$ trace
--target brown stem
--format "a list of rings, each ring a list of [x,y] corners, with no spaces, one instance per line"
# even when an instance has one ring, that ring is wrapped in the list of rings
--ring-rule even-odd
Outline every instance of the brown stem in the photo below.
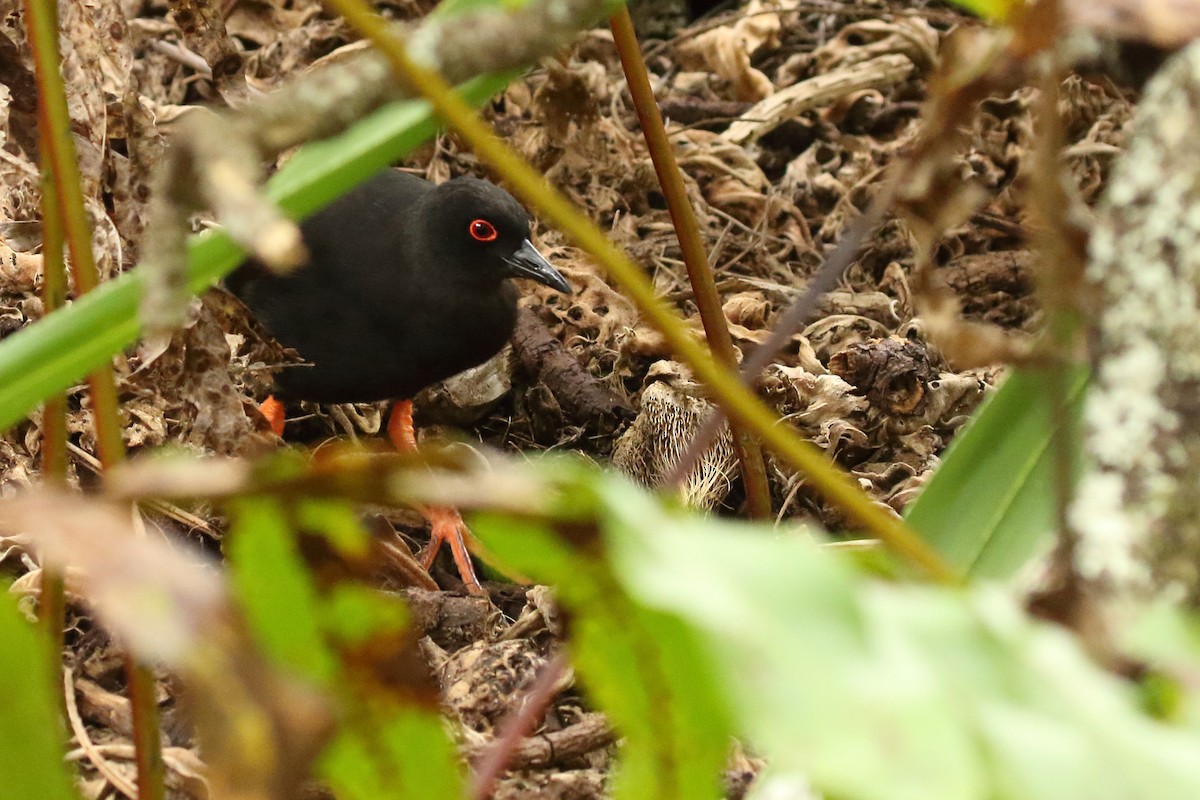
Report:
[[[47,127],[44,122],[39,122],[39,146],[42,176],[41,209],[43,237],[43,265],[42,298],[45,312],[49,313],[65,305],[66,285],[62,220],[53,186],[53,166],[47,154],[49,149],[44,140]],[[57,396],[47,400],[43,405],[41,464],[42,481],[56,485],[65,485],[68,465],[66,403],[65,397]],[[65,616],[65,590],[63,574],[60,569],[46,566],[43,562],[41,577],[40,621],[46,633],[51,652],[54,684],[58,684],[62,657]]]
[[[744,359],[738,374],[741,382],[751,387],[764,370],[802,327],[816,310],[817,304],[824,295],[836,288],[857,254],[862,243],[877,226],[893,200],[895,181],[893,178],[876,197],[863,215],[853,222],[836,247],[809,282],[804,292],[778,319],[769,337]],[[668,487],[679,486],[719,432],[726,413],[718,406],[704,422],[670,473],[663,478],[662,485]]]
[[[53,166],[53,184],[70,255],[70,264],[77,294],[84,294],[98,286],[99,277],[92,249],[92,238],[81,189],[81,181],[67,107],[65,84],[61,74],[57,43],[57,18],[54,4],[45,0],[24,0],[38,85],[39,118],[48,133],[40,139],[46,148],[45,156]],[[101,458],[108,466],[123,458],[124,450],[121,438],[121,424],[116,402],[115,380],[110,366],[88,376],[92,391],[93,415]]]
[[[92,238],[81,189],[81,180],[71,129],[65,86],[60,69],[57,10],[54,0],[25,0],[24,7],[37,81],[40,133],[43,163],[50,164],[56,209],[70,254],[72,274],[77,292],[83,294],[95,288],[100,281],[92,249]],[[143,800],[162,800],[165,793],[154,680],[152,675],[130,658],[127,662],[137,755],[139,796]],[[110,364],[89,375],[93,416],[100,458],[106,469],[124,458],[124,450],[115,381]]]
[[[673,223],[694,296],[709,345],[716,359],[727,366],[736,367],[736,354],[695,215],[691,205],[653,92],[628,8],[622,7],[609,21],[634,105]],[[742,425],[730,424],[734,448],[740,463],[749,516],[764,520],[771,516],[770,490],[760,444]]]
[[[156,800],[165,800],[165,768],[162,756],[160,727],[154,675],[150,669],[131,656],[126,656],[125,667],[127,677],[137,769],[139,798],[148,796]]]
[[[1033,168],[1029,191],[1031,207],[1043,218],[1030,237],[1044,264],[1054,268],[1037,270],[1037,294],[1046,314],[1046,345],[1053,361],[1058,361],[1075,346],[1079,338],[1079,291],[1087,261],[1085,234],[1071,221],[1071,214],[1080,202],[1066,193],[1061,154],[1065,148],[1062,116],[1059,110],[1061,70],[1048,66],[1041,75],[1034,125],[1037,144],[1033,153]],[[1071,411],[1069,371],[1059,367],[1050,370],[1048,376],[1051,419],[1051,448],[1054,466],[1054,488],[1060,548],[1067,564],[1073,564],[1078,532],[1070,522],[1069,513],[1073,495],[1078,432]],[[1067,572],[1068,580],[1074,583],[1079,577],[1073,569]]]

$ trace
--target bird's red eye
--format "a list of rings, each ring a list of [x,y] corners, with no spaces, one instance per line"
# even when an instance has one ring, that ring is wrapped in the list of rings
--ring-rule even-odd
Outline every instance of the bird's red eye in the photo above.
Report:
[[[497,239],[498,233],[494,225],[485,219],[475,219],[470,223],[469,230],[471,237],[480,242],[490,242]]]

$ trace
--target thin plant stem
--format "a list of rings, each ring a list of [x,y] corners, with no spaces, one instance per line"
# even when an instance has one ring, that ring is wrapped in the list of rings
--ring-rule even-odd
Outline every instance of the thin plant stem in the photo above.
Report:
[[[53,187],[62,218],[76,292],[80,295],[97,288],[99,277],[92,249],[91,231],[82,196],[81,182],[67,105],[65,85],[61,75],[57,43],[57,20],[55,4],[49,0],[24,0],[38,84],[39,116],[47,127],[48,134],[40,139],[46,147],[46,156],[53,166]],[[110,366],[88,375],[100,459],[109,467],[124,457],[115,381]]]
[[[1072,198],[1065,192],[1060,155],[1065,148],[1064,123],[1059,108],[1061,71],[1047,66],[1041,76],[1034,125],[1037,145],[1033,150],[1034,177],[1029,186],[1030,206],[1044,218],[1039,231],[1030,237],[1043,262],[1054,268],[1038,270],[1037,293],[1047,318],[1044,345],[1055,367],[1049,370],[1047,378],[1056,517],[1061,550],[1070,564],[1078,541],[1078,532],[1071,523],[1069,514],[1074,492],[1075,458],[1079,445],[1070,392],[1071,379],[1061,363],[1077,344],[1081,328],[1078,309],[1078,290],[1086,265],[1086,245],[1082,234],[1071,225]],[[1073,571],[1068,580],[1077,580]]]
[[[24,4],[30,44],[35,64],[43,157],[51,166],[50,175],[62,229],[71,258],[71,266],[76,292],[81,295],[95,289],[100,281],[92,249],[92,238],[81,189],[81,179],[72,135],[64,82],[60,70],[56,0],[25,0]],[[126,661],[135,745],[140,800],[162,800],[165,794],[164,776],[154,678],[150,671],[128,656]],[[102,465],[109,469],[124,458],[121,420],[118,407],[115,378],[110,364],[91,373],[88,379],[98,451]]]
[[[810,280],[804,291],[775,321],[769,337],[749,354],[743,361],[738,374],[743,384],[750,388],[766,368],[816,311],[821,298],[836,287],[851,264],[862,243],[878,225],[893,200],[896,182],[893,176],[875,197],[864,214],[852,222],[835,248]],[[696,433],[670,473],[663,478],[662,486],[677,486],[683,481],[695,462],[703,455],[718,432],[725,415],[719,406],[712,411]]]
[[[632,99],[672,220],[696,303],[709,346],[719,363],[732,368],[737,366],[737,357],[694,211],[692,207],[652,89],[628,8],[624,5],[609,21]],[[731,430],[734,448],[740,464],[749,516],[760,520],[771,517],[770,489],[760,443],[741,424],[731,424]]]
[[[53,165],[47,154],[49,149],[46,139],[47,125],[39,122],[42,181],[41,213],[43,237],[43,269],[41,294],[45,313],[49,313],[65,305],[66,287],[63,228],[56,195],[53,189]],[[61,486],[66,484],[68,458],[67,445],[66,398],[58,394],[44,402],[42,418],[41,477],[43,482]],[[42,564],[39,618],[47,637],[52,656],[54,686],[59,683],[58,672],[61,668],[65,619],[65,587],[62,570]]]
[[[851,477],[831,463],[821,451],[779,420],[753,393],[743,387],[733,371],[716,363],[704,347],[693,340],[677,316],[657,295],[642,271],[608,241],[605,235],[515,153],[500,141],[439,75],[416,63],[407,53],[402,43],[390,35],[386,23],[361,0],[329,0],[329,5],[343,15],[352,26],[373,42],[389,59],[398,78],[427,99],[444,120],[470,143],[476,155],[502,175],[516,194],[594,258],[621,287],[663,337],[674,352],[711,391],[732,418],[756,434],[782,458],[804,473],[812,484],[851,519],[893,549],[902,558],[915,564],[936,580],[955,584],[961,579],[946,562],[900,519],[874,503]]]

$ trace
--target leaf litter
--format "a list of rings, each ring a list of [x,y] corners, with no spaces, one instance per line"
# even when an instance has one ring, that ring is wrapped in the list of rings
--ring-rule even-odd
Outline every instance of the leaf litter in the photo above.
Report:
[[[882,184],[885,169],[916,137],[931,67],[952,28],[979,24],[937,5],[888,3],[752,2],[701,18],[643,47],[738,349],[756,347]],[[236,106],[360,45],[314,1],[233,3],[226,16],[227,39],[198,20],[175,17],[161,3],[65,4],[64,69],[96,251],[105,274],[134,266],[145,218],[149,175],[175,120],[204,102]],[[759,382],[760,395],[847,470],[872,497],[901,512],[928,479],[947,443],[1005,371],[997,362],[966,368],[932,342],[913,274],[918,264],[909,227],[891,220],[874,233],[839,288],[822,299],[820,316],[797,335]],[[523,302],[525,313],[581,364],[588,379],[616,399],[611,419],[575,417],[553,375],[531,384],[516,355],[501,361],[514,390],[462,414],[435,397],[417,408],[425,421],[449,420],[471,440],[508,450],[570,449],[618,466],[650,485],[660,478],[709,408],[702,389],[586,256],[543,227],[536,243],[577,290],[570,298],[536,287]],[[702,335],[674,233],[607,30],[597,29],[509,86],[484,112],[501,135],[583,209],[637,262]],[[269,339],[236,302],[216,291],[193,303],[187,326],[164,348],[134,352],[115,361],[131,452],[173,445],[209,455],[251,455],[275,446],[254,406],[264,397],[273,366],[294,358]],[[1021,232],[1030,220],[1023,199],[1034,90],[1025,88],[986,98],[940,166],[977,191],[974,209],[942,231],[927,259],[963,318],[1021,335],[1035,331],[1042,315],[1031,295],[1033,259]],[[412,589],[408,594],[465,752],[475,752],[546,662],[561,632],[542,593],[507,590],[493,597],[503,613],[474,600]],[[38,184],[27,82],[8,76],[1,106],[0,337],[39,319]],[[122,716],[120,656],[83,606],[72,604],[66,659],[79,697],[78,713],[91,743],[83,766],[86,796],[100,796],[116,771],[132,775],[127,706]],[[1060,88],[1067,172],[1084,204],[1094,205],[1123,139],[1135,95],[1106,78],[1071,75]],[[539,730],[548,737],[585,725],[587,748],[545,764],[532,757],[501,780],[496,797],[601,797],[613,754],[612,741],[574,688],[568,688],[549,708]],[[317,446],[333,437],[377,435],[381,406],[339,410],[307,405],[292,410],[289,439]],[[725,436],[692,473],[684,492],[689,504],[734,515],[743,500]],[[841,519],[793,470],[771,458],[772,501],[781,519],[814,520],[837,531]],[[36,481],[41,422],[35,415],[0,438],[0,473],[6,493]],[[199,797],[202,783],[187,757],[195,736],[175,718],[176,686],[167,679],[160,686],[169,728],[172,797]],[[442,135],[403,165],[435,181],[483,170],[453,135]],[[25,591],[36,592],[37,565],[23,540],[0,539],[0,560]],[[84,386],[71,390],[69,425],[74,445],[94,453]],[[18,15],[9,13],[0,32],[30,75],[28,49]],[[213,551],[225,520],[203,509],[205,528],[181,532]],[[409,20],[430,11],[428,2],[402,0],[382,5],[390,16]],[[730,766],[729,795],[739,797],[756,765],[744,758]],[[86,459],[72,462],[72,482],[87,485],[96,480]],[[408,514],[386,512],[385,524],[421,536]],[[217,76],[195,53],[222,54]]]

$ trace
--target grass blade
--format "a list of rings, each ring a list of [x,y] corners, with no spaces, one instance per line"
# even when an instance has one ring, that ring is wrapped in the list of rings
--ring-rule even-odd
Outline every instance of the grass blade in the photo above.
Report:
[[[1047,545],[1056,523],[1055,466],[1050,444],[1054,433],[1052,376],[1041,370],[1017,369],[984,405],[947,451],[936,474],[907,513],[907,521],[953,566],[974,577],[1008,578],[1041,547]],[[1088,371],[1079,367],[1072,369],[1062,382],[1066,387],[1071,417],[1079,417]]]

